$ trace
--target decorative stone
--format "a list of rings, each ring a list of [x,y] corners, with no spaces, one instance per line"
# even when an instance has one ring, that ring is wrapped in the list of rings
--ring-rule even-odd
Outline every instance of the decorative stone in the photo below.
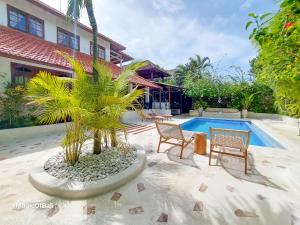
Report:
[[[55,155],[49,159],[44,165],[44,170],[51,175],[59,179],[66,178],[70,180],[86,182],[87,181],[94,181],[99,180],[118,173],[126,169],[133,164],[137,157],[137,153],[136,149],[132,146],[129,145],[122,148],[122,150],[126,147],[126,153],[122,153],[120,147],[111,148],[98,155],[93,154],[87,150],[83,150],[78,162],[73,166],[65,163],[65,152],[60,152],[59,154]]]
[[[197,201],[194,206],[193,211],[203,211],[204,207],[204,205],[202,201]]]
[[[146,189],[143,183],[138,183],[137,186],[138,192],[144,191]]]
[[[59,212],[59,206],[57,205],[55,205],[47,211],[47,215],[48,217],[52,217],[53,216]]]
[[[208,186],[206,184],[202,183],[199,189],[200,192],[205,192],[207,190]]]
[[[121,198],[122,194],[117,192],[115,192],[111,198],[112,201],[117,201]]]
[[[129,213],[132,214],[140,214],[144,212],[143,208],[140,206],[138,207],[129,209]]]
[[[257,215],[255,213],[247,211],[245,211],[241,209],[236,209],[234,212],[236,216],[241,217],[257,217]]]
[[[162,213],[159,217],[157,221],[158,222],[164,223],[168,222],[168,214],[164,213]]]

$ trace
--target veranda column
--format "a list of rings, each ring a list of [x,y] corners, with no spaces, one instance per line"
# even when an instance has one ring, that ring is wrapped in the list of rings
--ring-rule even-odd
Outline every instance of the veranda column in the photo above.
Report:
[[[151,88],[147,87],[145,89],[146,94],[145,92],[145,103],[147,104],[145,104],[147,109],[149,109],[150,101],[150,89]]]

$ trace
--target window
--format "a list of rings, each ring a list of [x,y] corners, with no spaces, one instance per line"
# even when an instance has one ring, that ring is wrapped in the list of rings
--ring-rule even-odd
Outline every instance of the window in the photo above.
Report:
[[[72,33],[60,28],[57,28],[57,43],[66,47],[74,49],[79,51],[80,49],[80,37]]]
[[[11,6],[8,6],[8,26],[15,29],[28,33],[41,38],[44,38],[44,21],[37,18],[17,9]]]
[[[105,60],[105,54],[106,56],[105,52],[105,48],[99,45],[98,46],[98,58]],[[93,42],[91,42],[90,45],[90,55],[93,55]]]
[[[33,77],[34,72],[31,67],[25,66],[27,65],[15,64],[13,62],[12,67],[12,82],[17,85],[25,85],[29,80],[29,79]]]
[[[72,77],[72,74],[53,70],[50,70],[42,68],[30,66],[22,64],[15,63],[11,63],[12,79],[12,83],[18,85],[24,85],[33,77],[38,73],[41,71],[46,71],[52,74],[53,75],[60,77]]]

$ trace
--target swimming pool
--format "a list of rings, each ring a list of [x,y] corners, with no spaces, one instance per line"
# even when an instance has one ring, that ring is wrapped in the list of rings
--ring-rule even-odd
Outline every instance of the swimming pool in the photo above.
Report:
[[[266,147],[283,148],[280,144],[262,130],[256,126],[250,121],[232,120],[217,119],[203,118],[194,118],[190,120],[185,122],[181,125],[181,126],[183,130],[198,132],[203,132],[207,133],[207,137],[209,138],[209,129],[210,127],[215,128],[232,129],[237,130],[244,130],[251,131],[250,140],[250,145],[254,145],[259,146]]]

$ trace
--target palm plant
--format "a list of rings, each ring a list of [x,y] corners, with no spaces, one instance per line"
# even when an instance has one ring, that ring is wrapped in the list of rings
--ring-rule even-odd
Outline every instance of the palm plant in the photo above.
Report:
[[[262,93],[259,91],[251,94],[249,93],[244,93],[243,95],[242,106],[243,104],[243,109],[248,110],[249,110],[250,107],[254,99],[254,98],[256,95]]]
[[[208,74],[208,70],[212,65],[209,58],[208,57],[204,57],[202,58],[198,55],[197,54],[195,58],[190,58],[188,63],[184,65],[178,65],[176,69],[174,79],[175,77],[175,81],[178,86],[182,86],[187,78],[196,79],[201,79],[204,75]]]
[[[33,104],[37,106],[35,113],[39,120],[43,123],[55,123],[63,121],[66,127],[66,135],[62,145],[65,149],[66,161],[73,165],[78,161],[81,151],[83,143],[90,137],[86,135],[86,131],[90,130],[99,134],[97,141],[100,143],[97,149],[93,149],[95,154],[101,153],[101,142],[103,138],[103,134],[107,135],[112,129],[111,138],[111,146],[116,145],[116,129],[122,129],[123,126],[120,120],[121,115],[129,107],[133,107],[133,104],[143,92],[136,88],[127,94],[128,79],[133,73],[130,67],[123,72],[118,78],[114,80],[110,68],[103,64],[97,64],[95,69],[98,77],[96,83],[86,74],[82,66],[68,55],[63,54],[73,67],[76,78],[60,78],[52,75],[46,72],[41,72],[29,81],[28,85],[27,96],[30,102],[29,104]],[[72,119],[72,123],[67,123],[68,119]]]
[[[192,76],[195,78],[201,79],[203,76],[207,71],[210,66],[211,68],[211,63],[209,58],[207,57],[200,58],[202,57],[198,55],[197,54],[195,58],[190,58],[190,60],[188,64],[187,65],[189,69],[192,73]]]

